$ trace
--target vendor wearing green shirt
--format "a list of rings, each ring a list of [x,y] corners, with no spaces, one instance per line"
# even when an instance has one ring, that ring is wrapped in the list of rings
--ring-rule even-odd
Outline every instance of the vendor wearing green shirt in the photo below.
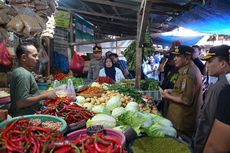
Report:
[[[12,72],[10,84],[11,104],[10,110],[9,111],[10,115],[14,117],[17,116],[30,114],[34,114],[37,110],[39,110],[41,106],[40,101],[43,100],[49,99],[53,99],[57,97],[54,91],[45,92],[42,94],[39,93],[39,90],[34,77],[31,73],[30,71],[35,67],[38,61],[38,52],[36,48],[33,43],[25,43],[19,45],[16,50],[16,55],[18,59],[19,65],[20,66],[12,71]]]

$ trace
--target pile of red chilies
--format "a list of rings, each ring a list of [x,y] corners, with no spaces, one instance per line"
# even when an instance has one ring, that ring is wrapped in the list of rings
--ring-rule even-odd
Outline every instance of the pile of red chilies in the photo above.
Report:
[[[115,82],[109,77],[98,77],[96,81],[100,83],[101,84],[105,83],[110,84],[114,84]]]
[[[46,101],[45,104],[47,104],[47,109],[37,112],[39,114],[45,114],[52,115],[63,118],[67,123],[68,125],[74,123],[82,121],[86,121],[91,118],[91,117],[95,115],[94,113],[89,111],[83,107],[80,106],[75,103],[70,104],[70,102],[66,99],[68,98],[61,98],[57,99],[55,100],[57,101]]]
[[[58,131],[55,131],[51,129],[35,126],[34,126],[30,123],[29,119],[21,119],[14,122],[9,123],[6,128],[5,130],[1,129],[0,136],[0,148],[1,146],[0,152],[4,152],[11,153],[15,152],[20,153],[24,153],[28,152],[35,153],[39,153],[46,152],[52,150],[52,148],[55,148],[54,144],[56,143],[54,142],[63,142],[64,138],[62,133]]]
[[[78,136],[75,140],[71,140],[71,143],[67,142],[66,143],[64,142],[58,149],[57,147],[55,153],[69,153],[73,152],[78,153],[126,153],[126,152],[122,147],[122,145],[120,141],[117,137],[109,135],[106,135],[102,133],[96,133],[91,136],[85,134]]]
[[[71,75],[62,73],[58,73],[52,76],[55,78],[53,79],[58,80],[62,80],[66,78],[67,77],[71,77],[69,76]]]

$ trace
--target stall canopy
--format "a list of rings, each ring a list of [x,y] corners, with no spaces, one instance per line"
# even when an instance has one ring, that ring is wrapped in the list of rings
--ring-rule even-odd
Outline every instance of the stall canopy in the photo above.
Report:
[[[173,21],[170,23],[174,25],[179,25],[186,28],[205,33],[212,34],[221,34],[230,35],[230,13],[229,9],[230,5],[230,0],[208,0],[205,5],[201,5],[201,4],[195,6],[191,9],[189,11],[185,12],[178,17]]]
[[[166,46],[170,46],[174,41],[179,41],[184,45],[193,45],[195,44],[206,35],[206,34],[193,31],[189,29],[186,29],[182,27],[179,27],[169,32],[160,33],[156,34],[152,34],[151,36],[153,41],[153,43],[160,45]]]

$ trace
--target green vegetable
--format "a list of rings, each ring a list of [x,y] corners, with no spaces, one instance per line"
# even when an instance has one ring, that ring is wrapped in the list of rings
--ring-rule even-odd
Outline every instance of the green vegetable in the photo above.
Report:
[[[125,110],[128,111],[128,110],[131,111],[139,111],[140,107],[139,109],[139,105],[135,102],[130,102],[126,105]]]
[[[132,148],[133,153],[191,153],[191,151],[188,146],[177,141],[171,138],[156,138],[148,137],[144,137],[142,138],[136,139],[133,144],[131,148]]]
[[[149,80],[141,81],[141,88],[144,90],[151,90],[152,91],[159,90],[160,84],[161,83],[157,80],[151,79],[147,79]]]
[[[88,120],[86,124],[88,128],[89,127],[96,125],[101,125],[105,128],[114,128],[116,125],[116,120],[111,116],[104,114],[98,114],[96,115],[91,119]]]
[[[94,106],[90,103],[84,103],[83,106],[84,107],[88,110],[91,111],[93,107]]]
[[[123,133],[126,129],[127,128],[129,127],[124,125],[122,126],[118,126],[113,128],[113,129]]]
[[[126,112],[119,116],[117,121],[119,125],[125,125],[130,126],[135,130],[137,134],[140,134],[141,130],[142,130],[141,127],[147,125],[145,124],[149,125],[150,124],[151,126],[152,122],[151,119],[148,117],[152,117],[150,115],[146,115],[140,112],[126,111],[128,112]]]
[[[69,77],[66,78],[60,81],[62,85],[63,84],[67,84],[69,78],[70,79],[71,79],[73,83],[74,88],[76,88],[81,85],[85,85],[85,82],[83,78]]]
[[[117,95],[118,96],[114,96],[109,99],[106,104],[106,107],[110,110],[112,111],[114,109],[121,106],[121,97]]]
[[[126,112],[125,108],[121,107],[118,107],[114,109],[113,108],[112,115],[114,118],[117,118],[122,114]]]
[[[141,94],[138,92],[136,91],[138,90],[132,89],[124,86],[113,84],[115,85],[111,85],[107,87],[111,90],[116,90],[120,92],[126,94],[124,95],[132,96],[130,97],[134,98],[135,102],[139,103],[142,102]]]
[[[94,107],[93,105],[92,111],[96,113],[99,113],[106,114],[110,115],[110,110],[104,106],[102,105],[95,105]]]
[[[154,124],[148,128],[145,128],[144,130],[147,135],[153,137],[165,137],[167,134],[167,136],[176,137],[177,133],[175,129],[173,127],[169,126],[168,127],[160,125],[159,123],[156,123]]]

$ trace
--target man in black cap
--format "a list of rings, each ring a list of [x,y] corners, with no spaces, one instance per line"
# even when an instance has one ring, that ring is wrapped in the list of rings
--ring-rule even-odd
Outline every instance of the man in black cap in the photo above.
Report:
[[[226,45],[223,45],[219,46],[211,47],[207,55],[201,58],[202,60],[206,60],[207,62],[207,70],[209,75],[211,76],[218,77],[218,81],[214,84],[209,85],[205,99],[199,115],[198,124],[196,132],[194,139],[194,149],[196,153],[203,153],[203,150],[206,143],[215,119],[215,115],[218,102],[218,96],[220,95],[220,91],[228,84],[228,79],[230,79],[230,61],[229,63],[230,55],[229,57],[230,46]]]
[[[90,62],[90,67],[89,67],[87,79],[91,81],[93,81],[97,79],[99,74],[100,69],[102,69],[104,65],[103,62],[104,62],[102,56],[102,48],[99,46],[95,45],[93,48],[93,50],[94,60],[93,58]]]
[[[179,74],[178,78],[175,84],[173,89],[165,89],[162,94],[162,97],[168,100],[169,104],[168,109],[167,118],[171,120],[179,136],[188,138],[192,138],[192,136],[196,128],[196,120],[198,109],[202,102],[202,91],[201,93],[202,85],[202,81],[201,74],[199,70],[192,60],[192,54],[193,48],[188,46],[180,45],[181,46],[176,46],[172,52],[175,56],[174,60],[175,62],[175,66],[178,68]]]

